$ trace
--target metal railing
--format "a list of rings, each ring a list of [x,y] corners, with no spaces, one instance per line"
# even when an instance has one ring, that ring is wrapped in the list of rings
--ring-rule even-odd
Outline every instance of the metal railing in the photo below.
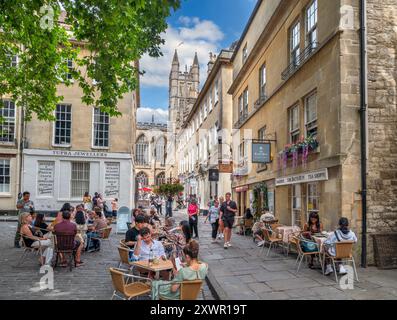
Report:
[[[282,72],[281,77],[282,75],[282,80],[286,80],[287,79],[301,66],[317,51],[319,47],[319,43],[317,42],[313,42],[306,47],[301,54],[294,59],[286,69]]]
[[[266,95],[261,95],[258,100],[254,103],[254,108],[257,109],[259,108],[268,100],[268,96]]]
[[[248,118],[248,112],[244,112],[241,116],[240,114],[239,117],[238,121],[234,124],[234,128],[239,128],[244,121]]]

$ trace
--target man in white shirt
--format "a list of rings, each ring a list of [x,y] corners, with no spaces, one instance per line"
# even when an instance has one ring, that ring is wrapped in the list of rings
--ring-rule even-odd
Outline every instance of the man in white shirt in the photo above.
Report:
[[[134,258],[141,261],[144,260],[148,260],[156,258],[158,259],[166,257],[164,248],[161,242],[156,240],[152,239],[150,230],[145,227],[140,230],[140,234],[137,238],[137,242],[134,251]]]

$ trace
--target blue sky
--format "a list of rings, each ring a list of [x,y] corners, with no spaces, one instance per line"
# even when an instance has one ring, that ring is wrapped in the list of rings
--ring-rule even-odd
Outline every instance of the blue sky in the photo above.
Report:
[[[151,115],[155,114],[155,120],[163,122],[167,121],[168,107],[168,77],[175,48],[177,48],[180,61],[181,69],[192,64],[194,54],[197,50],[200,66],[200,86],[205,82],[206,67],[209,57],[209,51],[218,54],[222,48],[229,48],[233,41],[238,40],[256,4],[256,0],[182,0],[181,8],[173,14],[168,20],[169,27],[163,36],[166,42],[162,49],[163,57],[155,59],[146,56],[141,59],[141,67],[146,73],[141,79],[141,108],[138,112],[138,121],[151,121]]]

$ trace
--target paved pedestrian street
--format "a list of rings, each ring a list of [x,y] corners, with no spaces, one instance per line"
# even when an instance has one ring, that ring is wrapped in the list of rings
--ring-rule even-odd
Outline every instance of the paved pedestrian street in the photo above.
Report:
[[[295,264],[296,254],[290,254],[288,258],[284,254],[271,252],[266,258],[266,252],[260,256],[260,249],[253,241],[251,236],[244,236],[236,235],[234,229],[231,241],[233,246],[225,251],[223,243],[219,242],[214,244],[211,243],[211,227],[209,223],[204,224],[204,217],[201,215],[199,227],[200,259],[210,264],[208,278],[219,299],[246,300],[283,300],[294,299],[303,300],[310,299],[330,300],[397,299],[397,270],[380,270],[374,267],[363,269],[358,267],[359,282],[354,282],[354,290],[343,290],[335,281],[333,274],[329,276],[322,275],[321,270],[310,270],[303,261],[298,275],[294,274],[296,270]],[[187,213],[180,211],[174,215],[177,220],[187,219]]]
[[[39,274],[40,267],[37,256],[30,256],[18,267],[16,266],[22,254],[22,249],[17,249],[13,247],[13,242],[16,226],[16,222],[4,222],[0,221],[0,288],[0,299],[25,300],[108,300],[112,297],[113,289],[110,274],[108,270],[111,267],[118,267],[119,257],[117,250],[117,245],[119,241],[124,236],[112,233],[110,246],[107,242],[102,243],[102,247],[101,251],[92,253],[83,253],[82,258],[85,264],[78,268],[74,268],[71,273],[68,268],[56,267],[54,275],[54,290],[40,290],[40,280],[45,274]],[[200,300],[214,300],[206,283],[203,288]],[[114,229],[116,225],[112,225]]]

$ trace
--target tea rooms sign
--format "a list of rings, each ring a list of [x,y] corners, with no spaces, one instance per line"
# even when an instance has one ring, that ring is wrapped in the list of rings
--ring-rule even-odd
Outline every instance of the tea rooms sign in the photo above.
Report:
[[[321,169],[316,171],[305,173],[298,174],[284,177],[277,178],[276,181],[276,186],[280,186],[287,185],[303,183],[328,180],[328,171],[326,167],[325,169]]]

